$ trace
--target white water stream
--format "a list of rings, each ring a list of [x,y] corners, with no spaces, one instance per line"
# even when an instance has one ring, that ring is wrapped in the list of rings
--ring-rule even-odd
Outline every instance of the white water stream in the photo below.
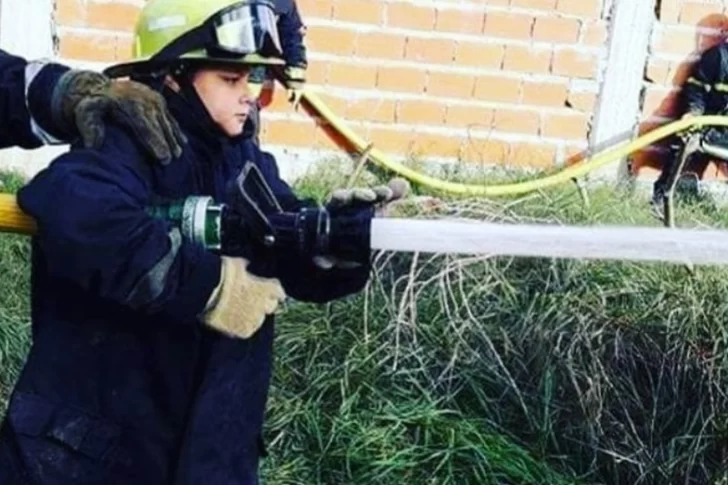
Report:
[[[453,253],[556,258],[651,261],[699,265],[728,265],[728,231],[720,230],[685,229],[654,227],[600,226],[570,226],[523,224],[502,224],[456,220],[434,220],[389,218],[376,218],[372,220],[371,243],[373,249],[414,252]]]

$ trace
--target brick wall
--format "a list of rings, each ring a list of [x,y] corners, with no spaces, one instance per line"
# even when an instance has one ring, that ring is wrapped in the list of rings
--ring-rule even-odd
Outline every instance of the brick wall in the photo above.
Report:
[[[454,2],[438,1],[420,2],[361,0],[298,0],[309,26],[308,44],[311,51],[311,80],[330,107],[349,121],[360,134],[385,151],[400,154],[412,153],[432,157],[459,158],[474,162],[501,163],[523,166],[550,167],[569,153],[584,148],[594,104],[600,61],[603,55],[606,26],[601,18],[602,0],[515,0]],[[282,100],[272,106],[265,139],[275,143],[330,146],[327,138],[306,117],[293,115]]]
[[[309,28],[307,39],[310,53],[310,84],[338,114],[344,117],[357,132],[391,155],[417,154],[429,157],[533,167],[550,167],[586,146],[604,56],[607,25],[602,13],[604,0],[471,0],[467,1],[335,0],[297,0]],[[131,29],[144,0],[57,0],[56,18],[59,40],[59,54],[62,59],[107,63],[126,59],[130,51]],[[335,149],[333,144],[311,118],[290,109],[281,93],[277,93],[265,113],[264,143],[292,147]]]
[[[661,0],[656,10],[657,17],[651,41],[651,52],[645,69],[643,115],[643,131],[673,120],[676,116],[676,103],[680,87],[688,76],[693,65],[700,53],[709,47],[723,40],[721,29],[728,29],[728,0]],[[658,147],[636,154],[634,168],[639,175],[644,176],[656,173],[656,167],[660,166],[664,152]],[[705,170],[704,178],[725,178],[725,174],[721,173],[718,165],[712,164],[707,167],[692,167],[700,171]]]

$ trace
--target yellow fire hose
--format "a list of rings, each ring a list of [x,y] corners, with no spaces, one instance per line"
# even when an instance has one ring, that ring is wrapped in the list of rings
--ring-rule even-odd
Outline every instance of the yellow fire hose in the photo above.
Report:
[[[10,194],[0,194],[0,232],[11,232],[25,234],[34,234],[37,228],[35,221],[18,207],[15,196]]]
[[[699,116],[672,122],[649,132],[632,141],[622,142],[579,163],[568,167],[554,174],[533,180],[516,183],[496,185],[480,185],[450,182],[421,173],[392,160],[379,150],[370,146],[329,109],[320,98],[311,92],[304,92],[303,100],[341,136],[358,151],[367,153],[367,157],[380,166],[404,177],[415,183],[443,192],[462,195],[492,197],[522,194],[546,188],[578,178],[600,167],[617,160],[673,134],[692,128],[698,128],[704,126],[728,126],[728,117],[716,116]],[[35,221],[18,207],[15,197],[9,194],[0,194],[0,231],[27,234],[33,234],[36,229]]]
[[[550,187],[582,176],[600,167],[620,159],[672,134],[691,128],[697,128],[703,126],[728,126],[728,117],[716,116],[700,116],[669,123],[649,132],[634,140],[622,142],[581,162],[568,167],[554,174],[533,180],[516,183],[495,185],[479,185],[451,182],[423,174],[393,160],[375,148],[368,150],[368,158],[380,166],[404,177],[415,183],[443,192],[462,195],[491,197],[498,196],[516,195]],[[359,152],[366,152],[370,145],[360,137],[315,94],[307,91],[303,98],[335,131],[352,145]]]

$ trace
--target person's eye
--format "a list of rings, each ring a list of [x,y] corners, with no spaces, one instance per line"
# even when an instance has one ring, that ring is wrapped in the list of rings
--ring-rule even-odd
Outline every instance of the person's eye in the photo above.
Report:
[[[222,80],[227,84],[233,86],[235,86],[240,79],[238,76],[222,76]]]

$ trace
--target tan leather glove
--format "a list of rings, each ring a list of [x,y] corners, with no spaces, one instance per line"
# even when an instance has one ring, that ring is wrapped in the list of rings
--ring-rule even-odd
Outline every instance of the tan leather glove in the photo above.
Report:
[[[370,188],[360,187],[337,189],[332,192],[328,205],[334,209],[359,203],[371,204],[377,206],[377,215],[385,215],[387,205],[406,196],[410,190],[410,183],[405,179],[398,177],[390,180],[387,185],[381,185]]]
[[[61,76],[53,91],[51,111],[54,124],[59,129],[70,133],[76,128],[86,147],[98,147],[103,141],[105,130],[105,122],[111,119],[132,129],[148,153],[155,159],[164,164],[181,155],[186,139],[175,120],[168,111],[165,101],[161,94],[138,82],[121,80],[113,81],[103,74],[94,71],[78,70],[70,70]]]
[[[289,103],[290,101],[295,109],[296,109],[301,99],[306,81],[306,69],[300,67],[287,66],[284,71],[285,79],[285,83],[287,90]]]
[[[231,337],[246,339],[251,337],[263,324],[267,316],[273,314],[286,296],[279,279],[259,277],[246,271],[249,263],[246,259],[223,256],[220,283],[213,293],[201,318],[205,324]]]

